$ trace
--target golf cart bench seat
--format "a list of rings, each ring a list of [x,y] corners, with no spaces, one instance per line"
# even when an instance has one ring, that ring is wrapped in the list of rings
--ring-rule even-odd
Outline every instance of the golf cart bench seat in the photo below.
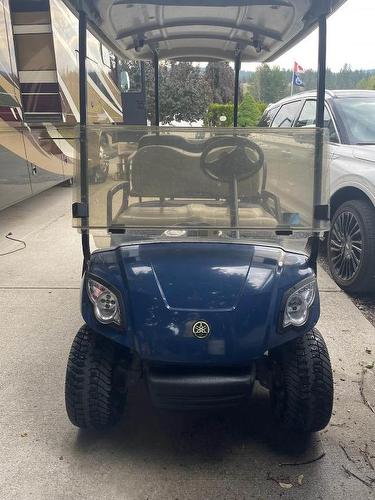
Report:
[[[197,226],[230,227],[230,209],[228,205],[225,201],[203,201],[181,200],[170,200],[162,202],[158,201],[146,201],[130,205],[126,210],[119,213],[114,222],[114,226],[132,227],[146,227],[187,226]],[[257,227],[262,228],[266,227],[273,228],[278,224],[277,220],[262,207],[251,203],[240,202],[239,207],[239,226],[252,228]]]
[[[193,153],[201,153],[206,143],[206,139],[196,139],[190,140],[185,138],[178,135],[154,134],[150,134],[142,136],[138,143],[138,150],[146,146],[168,146],[176,148],[185,151]]]
[[[200,163],[201,154],[190,152],[174,147],[163,145],[151,145],[142,147],[135,152],[132,158],[130,171],[131,183],[131,196],[139,197],[182,198],[191,198],[195,199],[206,198],[219,199],[228,198],[230,191],[229,184],[212,179],[203,172]],[[253,198],[259,196],[260,182],[260,171],[250,178],[238,182],[238,198]]]

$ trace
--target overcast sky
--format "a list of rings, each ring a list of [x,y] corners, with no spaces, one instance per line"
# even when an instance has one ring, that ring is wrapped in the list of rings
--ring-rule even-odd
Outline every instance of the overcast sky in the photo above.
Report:
[[[346,62],[354,69],[375,69],[375,0],[347,0],[346,4],[328,19],[328,27],[327,66],[337,72]],[[316,31],[274,63],[286,69],[292,68],[293,62],[297,61],[304,69],[317,69],[317,48],[318,40]],[[251,64],[244,64],[242,69],[255,69],[257,65]]]

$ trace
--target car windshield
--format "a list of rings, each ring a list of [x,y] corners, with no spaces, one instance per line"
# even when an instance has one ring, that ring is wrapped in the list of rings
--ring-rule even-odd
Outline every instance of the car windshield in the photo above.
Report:
[[[360,97],[356,98],[341,98],[336,100],[336,107],[343,121],[348,134],[350,143],[353,144],[375,144],[375,97]]]

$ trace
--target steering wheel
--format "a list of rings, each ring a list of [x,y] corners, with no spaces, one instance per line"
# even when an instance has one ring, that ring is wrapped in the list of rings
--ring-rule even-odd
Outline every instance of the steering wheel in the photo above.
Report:
[[[224,136],[222,137],[216,137],[209,139],[203,149],[200,160],[200,165],[204,173],[212,179],[223,182],[231,182],[234,178],[238,181],[244,180],[255,175],[262,167],[264,163],[264,154],[261,148],[254,142],[245,137],[237,136]]]

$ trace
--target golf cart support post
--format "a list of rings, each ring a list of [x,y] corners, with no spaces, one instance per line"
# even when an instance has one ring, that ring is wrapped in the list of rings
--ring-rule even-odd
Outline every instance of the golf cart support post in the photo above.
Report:
[[[86,270],[88,261],[90,257],[90,249],[88,219],[88,209],[89,205],[88,200],[88,156],[87,133],[87,71],[86,67],[87,49],[87,13],[83,10],[79,10],[79,83],[80,127],[80,139],[79,143],[80,151],[80,190],[81,198],[80,205],[73,205],[73,216],[78,213],[81,219],[82,226],[81,233],[83,257],[83,272]]]
[[[327,21],[328,11],[321,15],[319,19],[318,35],[319,35],[318,61],[317,90],[316,123],[317,130],[317,134],[322,134],[322,130],[324,126],[325,98],[326,82]],[[315,164],[314,187],[314,217],[318,220],[330,220],[329,205],[321,205],[322,177],[323,149],[321,140],[315,140]],[[319,233],[314,233],[311,239],[310,257],[309,262],[317,274],[317,260],[319,251],[320,239]]]

